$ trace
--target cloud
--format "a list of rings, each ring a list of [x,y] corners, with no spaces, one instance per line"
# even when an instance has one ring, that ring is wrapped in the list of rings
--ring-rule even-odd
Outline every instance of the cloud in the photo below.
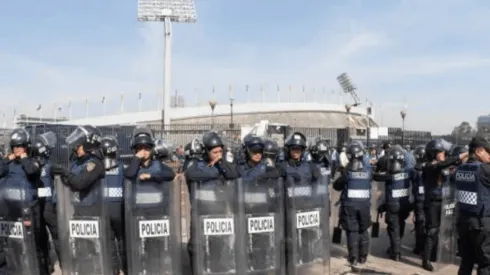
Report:
[[[277,100],[277,84],[280,88],[281,98],[289,98],[289,85],[293,91],[292,100],[304,100],[303,85],[309,98],[318,97],[335,98],[330,91],[339,89],[335,76],[347,71],[359,89],[359,98],[367,97],[378,106],[384,124],[392,126],[400,125],[399,111],[406,102],[409,106],[407,128],[432,130],[437,132],[448,131],[462,120],[475,121],[477,115],[484,113],[489,96],[470,109],[464,109],[455,98],[464,91],[466,96],[478,96],[486,89],[482,86],[490,64],[490,40],[480,34],[490,31],[488,8],[475,1],[462,3],[458,1],[394,1],[382,6],[375,4],[364,6],[355,0],[338,6],[321,1],[312,1],[311,10],[303,11],[308,15],[297,22],[285,21],[257,13],[259,24],[241,16],[240,12],[246,5],[242,3],[239,9],[230,7],[229,18],[224,18],[223,7],[216,9],[217,2],[200,2],[199,22],[194,25],[173,25],[172,86],[175,94],[184,96],[189,104],[208,101],[212,96],[224,103],[228,97],[231,84],[237,101],[265,98],[269,100]],[[162,100],[159,94],[163,85],[163,28],[161,24],[149,23],[132,26],[135,30],[123,40],[115,41],[111,47],[97,47],[97,41],[88,41],[84,44],[66,45],[61,38],[44,45],[56,54],[52,59],[27,52],[16,53],[0,49],[0,73],[5,73],[5,77],[0,77],[0,93],[16,94],[15,103],[22,112],[35,113],[36,105],[55,106],[72,101],[74,115],[85,115],[85,98],[90,98],[90,112],[96,114],[102,113],[101,96],[107,96],[107,112],[119,111],[121,107],[120,98],[124,94],[124,108],[135,110],[138,105],[138,94],[142,93],[143,106],[156,108]],[[275,9],[278,14],[289,12],[272,6],[270,12]],[[281,9],[294,8],[285,3]],[[347,96],[343,97],[346,102],[352,100]],[[109,22],[99,22],[106,27]],[[270,23],[263,23],[265,17]]]

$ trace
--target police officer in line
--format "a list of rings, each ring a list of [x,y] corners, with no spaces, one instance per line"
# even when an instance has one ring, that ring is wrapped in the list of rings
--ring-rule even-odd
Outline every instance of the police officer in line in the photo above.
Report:
[[[260,137],[249,135],[244,138],[244,143],[243,147],[245,152],[244,153],[246,159],[246,163],[242,164],[238,168],[239,173],[242,178],[247,181],[252,181],[258,179],[276,179],[282,176],[282,174],[279,169],[276,168],[273,162],[268,162],[263,158],[264,148],[265,146],[263,141]]]
[[[278,163],[280,162],[278,158],[279,152],[279,147],[276,141],[268,139],[267,138],[264,142],[263,157],[266,162],[270,164],[268,165],[274,166]]]
[[[285,157],[285,161],[280,164],[280,168],[285,171],[288,178],[292,178],[296,182],[302,181],[307,181],[312,182],[317,180],[320,176],[320,172],[316,165],[308,162],[304,159],[304,155],[307,148],[307,141],[305,136],[301,133],[295,132],[286,140],[285,145],[286,154]]]
[[[216,184],[216,181],[238,179],[240,175],[235,164],[223,157],[224,151],[224,143],[218,134],[214,132],[208,132],[203,135],[201,148],[203,148],[202,157],[187,167],[185,175],[189,189],[189,193],[191,197],[193,196],[191,188],[192,184],[198,182],[213,184]],[[191,264],[192,266],[194,256],[192,234],[188,242],[188,250]],[[195,221],[191,220],[191,233],[193,230]],[[192,206],[193,202],[191,199],[191,212],[196,211]],[[198,146],[194,143],[193,147],[194,149]]]
[[[104,199],[107,203],[107,209],[110,220],[112,247],[112,261],[114,269],[122,270],[124,274],[127,274],[127,266],[125,244],[125,230],[124,207],[124,165],[119,161],[119,157],[118,153],[119,149],[118,143],[115,137],[107,136],[102,138],[100,146],[103,156],[103,162],[105,170],[104,191]]]
[[[425,215],[424,210],[425,192],[423,180],[423,170],[426,161],[426,157],[425,146],[417,146],[414,151],[414,156],[416,160],[415,171],[415,177],[412,183],[412,193],[414,200],[414,207],[413,205],[414,213],[415,237],[415,245],[413,253],[418,254],[422,253],[424,249],[425,233]]]
[[[185,172],[189,166],[191,166],[198,160],[202,159],[203,148],[202,147],[201,142],[197,139],[195,139],[184,146],[184,157],[185,155],[184,161],[182,164],[181,171],[179,172]]]
[[[66,143],[72,151],[70,167],[69,169],[57,164],[53,164],[51,172],[55,175],[61,175],[64,184],[71,188],[72,192],[78,192],[79,201],[74,206],[74,216],[97,216],[101,215],[101,204],[104,203],[101,192],[102,184],[105,174],[105,168],[103,162],[103,155],[102,151],[99,147],[102,136],[100,130],[90,125],[78,126],[66,139]],[[82,270],[86,269],[88,273],[93,270],[94,266],[81,266]],[[119,270],[114,267],[118,264],[114,261],[112,264],[114,274],[118,274]]]
[[[154,158],[164,163],[172,162],[173,160],[173,154],[168,146],[163,139],[156,139],[154,142],[155,144],[153,148]]]
[[[388,162],[388,151],[391,149],[392,145],[391,141],[384,141],[382,146],[382,150],[380,153],[379,159],[378,159],[375,172],[377,173],[386,172],[387,172]]]
[[[34,231],[34,236],[36,251],[25,251],[29,253],[34,253],[34,257],[37,258],[38,267],[40,274],[50,274],[49,263],[49,254],[45,253],[49,250],[43,241],[42,214],[37,193],[37,188],[39,187],[40,165],[35,159],[30,157],[31,142],[29,134],[23,128],[18,128],[13,131],[10,138],[11,153],[7,156],[7,162],[4,163],[2,174],[7,175],[3,184],[3,198],[8,209],[15,213],[21,213],[28,203],[31,212],[32,224]],[[8,249],[6,257],[13,259],[24,256],[20,254],[14,249]],[[19,266],[7,266],[8,274],[19,271]],[[22,262],[25,260],[21,259],[17,262]],[[23,194],[20,198],[18,194]]]
[[[330,148],[328,141],[323,139],[317,138],[314,143],[310,148],[310,152],[312,159],[312,163],[316,165],[320,170],[323,173],[321,174],[325,173],[331,175],[331,164],[332,166],[331,156],[329,153],[329,146]]]
[[[472,139],[469,145],[469,158],[467,163],[461,165],[456,169],[455,180],[457,204],[458,213],[457,228],[461,246],[460,249],[461,260],[458,275],[471,275],[475,263],[478,267],[477,274],[486,275],[490,274],[490,199],[490,143],[485,137],[477,136]]]
[[[442,210],[443,188],[448,188],[450,183],[450,178],[449,167],[457,165],[463,160],[468,158],[468,153],[463,153],[458,156],[450,157],[445,157],[449,151],[451,146],[448,142],[442,139],[437,139],[429,142],[426,146],[426,164],[423,169],[423,178],[425,193],[425,208],[426,234],[422,265],[424,269],[431,271],[435,270],[431,263],[431,257],[433,254],[433,249],[437,249],[437,241],[439,232]]]
[[[387,166],[387,173],[374,173],[373,180],[381,182],[385,182],[385,203],[382,208],[386,208],[386,214],[385,218],[387,225],[387,229],[390,240],[390,247],[388,251],[392,260],[396,261],[400,260],[401,239],[403,238],[405,229],[405,221],[411,213],[410,190],[411,182],[415,181],[415,169],[406,166],[406,152],[399,146],[395,146],[388,151],[386,156],[388,161]]]
[[[40,186],[38,189],[38,195],[42,213],[42,222],[43,244],[44,255],[50,255],[49,250],[50,246],[49,241],[50,239],[48,234],[50,234],[55,252],[58,259],[61,259],[58,229],[58,224],[56,206],[56,196],[54,184],[54,176],[52,172],[52,162],[50,161],[51,151],[56,144],[56,135],[52,132],[48,132],[34,138],[31,147],[31,155],[37,162],[40,166],[41,171],[40,178]],[[53,273],[56,260],[48,256],[50,272]]]
[[[135,154],[126,170],[125,169],[124,176],[129,179],[134,180],[138,179],[142,181],[164,182],[173,181],[176,175],[171,168],[159,161],[153,159],[152,151],[155,145],[151,133],[144,131],[137,133],[133,138],[131,144]]]
[[[6,262],[4,248],[4,243],[0,241],[0,275],[6,275],[7,273],[6,266]],[[8,171],[7,164],[8,160],[4,158],[3,154],[0,160],[0,187],[3,182]],[[6,210],[6,206],[3,202],[3,198],[0,198],[0,207],[5,210],[2,211]],[[4,214],[0,211],[0,216]]]
[[[456,146],[451,150],[450,155],[452,157],[457,156],[463,153],[468,152],[468,148],[465,146],[457,145],[459,146]],[[450,168],[450,180],[451,186],[455,187],[456,177],[456,173],[458,166],[454,166]],[[461,245],[459,236],[457,236],[457,231],[453,233],[455,233],[455,240],[457,245],[456,250],[456,256],[460,257],[460,249]],[[459,166],[465,163],[468,160],[464,159],[459,165]],[[454,193],[452,197],[456,198]],[[453,192],[454,191],[456,189],[452,188]],[[457,211],[456,209],[453,211]]]
[[[371,167],[365,165],[363,147],[358,143],[351,143],[347,149],[347,155],[349,159],[349,163],[344,173],[334,181],[333,188],[337,191],[341,191],[341,199],[340,220],[342,228],[346,231],[348,251],[348,260],[350,264],[354,266],[358,263],[363,264],[366,262],[369,251],[369,237],[368,230],[371,226],[371,189],[372,171]]]

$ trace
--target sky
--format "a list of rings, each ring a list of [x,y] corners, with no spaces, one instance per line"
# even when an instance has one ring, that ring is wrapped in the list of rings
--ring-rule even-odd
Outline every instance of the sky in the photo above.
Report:
[[[185,99],[186,105],[203,104],[214,98],[220,104],[227,104],[231,90],[236,101],[309,101],[331,103],[353,103],[348,95],[341,96],[336,76],[346,71],[357,88],[357,94],[363,103],[367,100],[373,104],[378,124],[401,127],[400,110],[407,109],[406,129],[448,133],[463,120],[475,124],[477,116],[489,114],[490,94],[486,87],[490,66],[490,2],[483,0],[272,0],[196,0],[197,20],[196,24],[172,24],[172,91]],[[89,115],[158,108],[163,87],[163,24],[156,22],[137,22],[137,0],[90,0],[78,1],[44,0],[24,0],[20,1],[0,1],[0,93],[4,121],[10,120],[14,112],[46,116],[85,116],[87,98]]]

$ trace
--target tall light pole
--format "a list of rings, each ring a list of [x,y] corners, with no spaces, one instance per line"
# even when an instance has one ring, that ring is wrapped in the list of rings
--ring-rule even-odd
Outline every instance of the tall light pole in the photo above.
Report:
[[[217,103],[216,100],[211,100],[210,102],[209,100],[209,105],[211,109],[211,113],[212,125],[212,129],[214,129],[215,125],[214,115],[214,111]]]
[[[170,125],[170,119],[171,77],[171,22],[184,23],[195,23],[197,18],[194,0],[138,0],[138,21],[147,22],[149,21],[164,22],[164,33],[165,37],[164,44],[164,90],[162,116],[163,125]]]
[[[230,127],[228,128],[232,129],[234,128],[233,111],[234,99],[232,98],[228,99],[230,100]]]
[[[346,116],[347,124],[347,128],[348,138],[350,138],[350,114],[351,108],[354,106],[350,104],[345,104]],[[349,140],[348,141],[349,143]]]
[[[404,138],[405,124],[405,120],[407,113],[408,112],[404,109],[400,111],[400,113],[402,120],[402,131],[401,144],[403,147],[404,143]]]

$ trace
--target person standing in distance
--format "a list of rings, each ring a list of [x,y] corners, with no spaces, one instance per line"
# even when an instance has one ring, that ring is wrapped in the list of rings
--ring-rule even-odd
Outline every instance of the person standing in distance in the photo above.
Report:
[[[457,228],[460,241],[460,250],[461,260],[458,275],[471,275],[475,263],[478,267],[477,274],[482,275],[490,275],[490,143],[485,137],[477,136],[472,139],[469,145],[469,157],[468,161],[457,168],[455,174],[455,181],[457,205]]]

